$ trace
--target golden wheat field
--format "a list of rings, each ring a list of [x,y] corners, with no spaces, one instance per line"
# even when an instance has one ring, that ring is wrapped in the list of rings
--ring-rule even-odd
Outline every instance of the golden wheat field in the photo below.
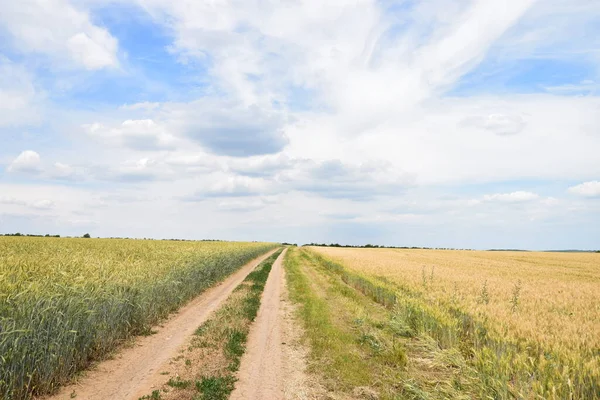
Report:
[[[325,264],[342,274],[343,280],[382,304],[392,308],[411,330],[432,337],[440,348],[456,348],[476,371],[482,390],[480,394],[494,398],[579,399],[600,398],[600,253],[510,252],[397,249],[359,249],[314,247],[310,249],[325,259]]]
[[[355,271],[374,276],[380,276],[423,293],[427,298],[438,301],[455,302],[470,312],[483,314],[493,326],[514,336],[534,339],[545,346],[557,346],[575,350],[600,348],[600,254],[590,253],[463,251],[404,249],[352,249],[315,247],[314,250]]]

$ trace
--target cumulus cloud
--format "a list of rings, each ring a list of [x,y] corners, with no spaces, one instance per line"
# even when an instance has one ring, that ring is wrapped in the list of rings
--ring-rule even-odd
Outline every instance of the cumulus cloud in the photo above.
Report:
[[[117,52],[118,48],[117,40],[105,29],[96,25],[92,22],[88,11],[74,7],[68,0],[21,0],[23,1],[4,2],[0,16],[0,24],[11,34],[18,51],[45,54],[60,61],[67,60],[73,64],[91,70],[114,67],[118,66]]]
[[[483,196],[483,201],[490,202],[515,203],[520,203],[527,202],[538,199],[539,195],[535,193],[524,191],[516,191],[511,193],[504,193],[488,194]]]
[[[137,150],[164,150],[173,149],[177,140],[164,127],[150,119],[144,120],[127,120],[115,127],[107,127],[99,123],[90,124],[86,124],[82,126],[85,132],[92,137],[96,138],[104,143],[109,144],[127,147]]]
[[[240,157],[276,153],[282,150],[288,144],[288,139],[283,130],[285,116],[280,112],[254,104],[245,106],[237,102],[223,101],[207,98],[187,104],[177,104],[165,106],[165,114],[171,125],[191,139],[196,141],[209,151],[215,154]]]
[[[8,167],[9,172],[36,173],[40,172],[42,164],[41,159],[38,153],[34,151],[30,150],[26,150],[19,154],[19,155]]]
[[[592,198],[596,197],[600,197],[600,181],[589,181],[570,187],[567,192],[580,196]]]

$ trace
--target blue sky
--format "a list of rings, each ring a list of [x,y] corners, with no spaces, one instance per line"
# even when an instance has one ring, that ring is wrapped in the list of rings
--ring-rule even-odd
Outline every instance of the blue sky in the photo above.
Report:
[[[120,236],[166,238],[257,240],[473,248],[600,249],[600,4],[584,0],[507,1],[473,0],[284,2],[125,0],[25,0],[0,2],[0,232],[58,233],[64,235]]]

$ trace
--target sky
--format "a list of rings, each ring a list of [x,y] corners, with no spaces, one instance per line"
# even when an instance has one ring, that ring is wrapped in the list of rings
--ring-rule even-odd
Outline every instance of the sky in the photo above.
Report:
[[[279,0],[0,0],[0,232],[128,237],[245,240],[469,248],[600,249],[600,2],[588,0]]]

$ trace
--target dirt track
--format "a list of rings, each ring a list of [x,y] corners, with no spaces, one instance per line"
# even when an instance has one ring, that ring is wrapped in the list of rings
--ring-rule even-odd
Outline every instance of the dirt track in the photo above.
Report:
[[[52,400],[72,399],[71,394],[75,393],[77,399],[94,400],[127,400],[131,399],[136,400],[141,396],[150,393],[154,384],[153,378],[159,373],[158,369],[172,357],[176,354],[179,347],[186,342],[189,337],[230,294],[259,263],[275,251],[275,249],[249,263],[214,287],[209,289],[181,309],[158,329],[157,333],[147,337],[141,337],[137,339],[132,347],[124,349],[115,358],[103,362],[76,383],[62,388],[59,393],[47,399]]]
[[[296,325],[293,313],[293,306],[289,303],[282,263],[285,254],[285,250],[273,265],[272,269],[266,284],[258,314],[249,336],[246,351],[242,359],[236,387],[230,398],[232,400],[252,400],[267,399],[271,400],[286,399],[301,399],[314,398],[308,383],[308,378],[305,372],[306,364],[306,349],[300,343],[300,328]]]

